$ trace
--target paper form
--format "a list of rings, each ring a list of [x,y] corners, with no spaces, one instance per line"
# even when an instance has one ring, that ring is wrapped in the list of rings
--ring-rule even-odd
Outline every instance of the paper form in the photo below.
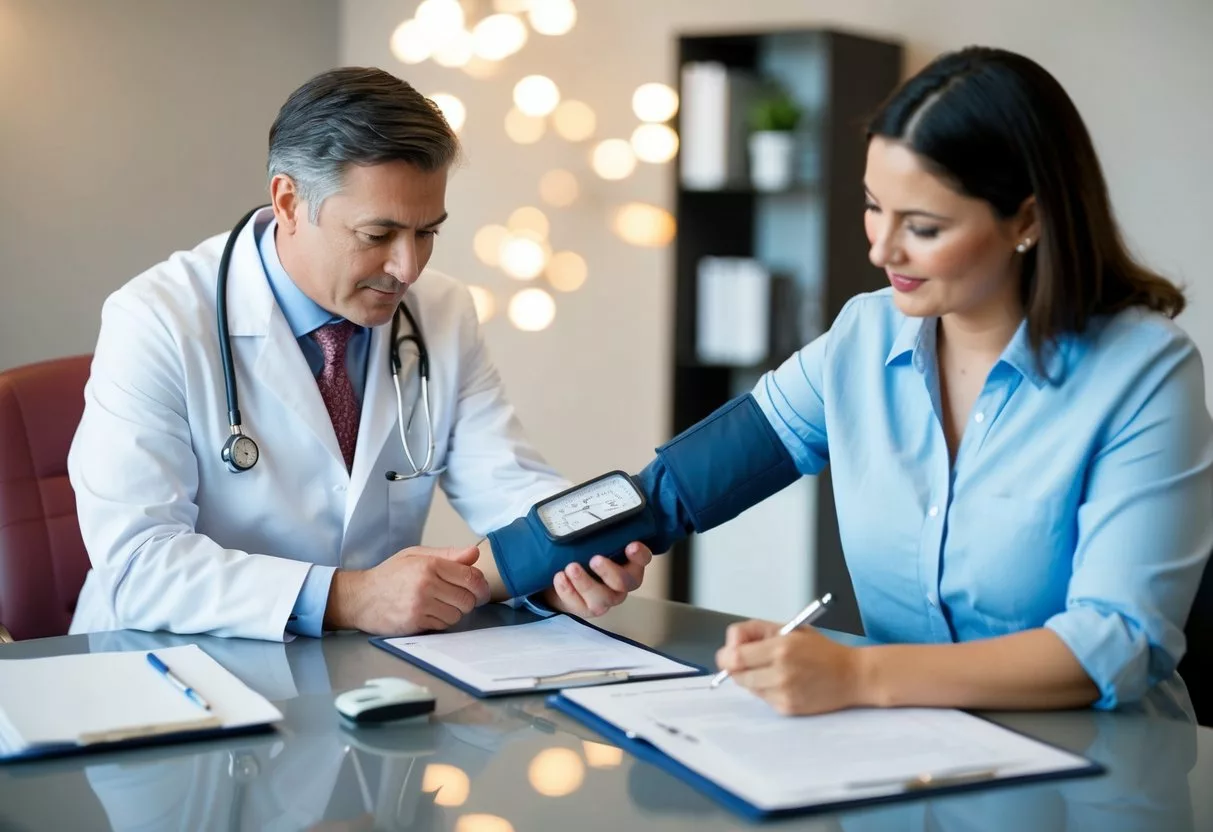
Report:
[[[989,779],[1048,773],[1090,767],[1086,760],[960,711],[947,709],[861,709],[808,717],[783,717],[754,695],[730,681],[715,691],[707,688],[710,680],[695,678],[563,691],[562,696],[654,745],[679,762],[762,809],[771,810],[875,797],[905,791],[908,782],[925,774],[935,778],[989,771]]]
[[[700,672],[695,668],[617,639],[564,615],[558,615],[536,622],[456,633],[440,633],[388,639],[385,643],[486,693],[532,688],[537,689],[563,687],[568,682],[545,683],[544,678],[583,671],[625,670],[630,678]]]

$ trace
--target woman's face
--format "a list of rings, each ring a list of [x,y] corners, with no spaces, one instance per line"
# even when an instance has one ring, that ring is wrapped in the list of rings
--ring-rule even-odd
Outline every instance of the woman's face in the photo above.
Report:
[[[870,261],[888,274],[898,308],[909,317],[954,316],[975,319],[1022,317],[1019,289],[1022,257],[1015,248],[1027,238],[1032,246],[1037,240],[1034,202],[1030,197],[1017,217],[1002,219],[986,201],[960,194],[925,167],[920,157],[901,143],[876,136],[869,143],[864,185],[866,194],[865,229],[871,246]]]

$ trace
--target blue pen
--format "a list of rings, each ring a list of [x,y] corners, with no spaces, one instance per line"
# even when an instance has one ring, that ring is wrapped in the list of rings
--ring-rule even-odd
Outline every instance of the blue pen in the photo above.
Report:
[[[149,652],[147,656],[148,663],[187,697],[205,710],[210,711],[211,707],[193,688],[189,686],[178,677],[154,654]]]

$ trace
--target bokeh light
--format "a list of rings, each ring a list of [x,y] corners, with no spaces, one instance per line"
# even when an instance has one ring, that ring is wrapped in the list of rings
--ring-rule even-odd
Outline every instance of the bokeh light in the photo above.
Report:
[[[633,132],[630,143],[637,158],[642,161],[650,163],[664,163],[669,161],[676,155],[679,145],[679,139],[674,130],[663,124],[642,124]]]
[[[455,68],[465,66],[473,58],[473,43],[471,34],[465,30],[460,29],[453,32],[439,44],[434,46],[431,57],[434,62],[444,67]]]
[[[453,828],[454,832],[515,832],[514,828],[509,821],[499,816],[488,814],[477,814],[460,815],[456,820]]]
[[[515,327],[523,331],[534,332],[546,329],[553,321],[556,309],[554,299],[546,291],[536,288],[529,288],[519,291],[511,300],[508,307],[508,317]],[[576,761],[580,766],[580,759]]]
[[[440,109],[452,129],[457,132],[461,130],[466,120],[466,107],[458,97],[448,93],[435,93],[429,97]]]
[[[646,83],[637,88],[633,95],[632,102],[633,111],[640,120],[652,123],[659,123],[667,121],[675,115],[678,109],[679,101],[677,92],[667,85],[660,83]]]
[[[482,325],[494,317],[497,307],[496,299],[492,292],[486,288],[475,284],[469,284],[467,288],[472,297],[478,320]]]
[[[525,235],[512,235],[505,241],[500,250],[500,266],[507,275],[518,280],[530,280],[539,276],[545,268],[548,256],[542,244],[537,240]]]
[[[439,806],[454,807],[462,805],[468,798],[470,791],[470,781],[468,775],[461,769],[455,766],[446,764],[427,764],[423,776],[421,790],[426,793],[436,793],[434,803]]]
[[[575,142],[583,141],[593,135],[597,127],[595,112],[590,106],[578,100],[566,100],[559,104],[552,114],[553,124],[557,134],[568,141]]]
[[[545,749],[537,754],[528,768],[528,779],[533,788],[541,795],[552,797],[566,796],[577,790],[583,782],[585,773],[584,765],[579,755],[571,749],[559,747]]]
[[[573,251],[563,251],[553,254],[549,261],[546,273],[549,283],[556,289],[563,292],[573,292],[580,288],[586,281],[588,274],[588,267],[583,257]]]
[[[576,8],[572,0],[530,0],[527,13],[532,26],[540,34],[552,36],[564,35],[573,28],[577,19],[577,13]]]
[[[430,55],[430,42],[422,26],[414,18],[403,22],[394,31],[390,40],[390,48],[395,58],[405,64],[416,64],[425,61]]]
[[[597,144],[592,153],[591,161],[593,169],[602,178],[608,180],[619,180],[628,177],[634,170],[636,166],[636,157],[629,142],[622,139],[608,139]]]
[[[528,115],[513,107],[507,114],[505,120],[505,131],[511,140],[519,144],[532,144],[540,140],[546,131],[546,126],[543,118]]]
[[[589,741],[583,741],[584,752],[588,764],[595,768],[612,768],[617,767],[622,763],[623,755],[622,749],[615,746]]]
[[[527,115],[539,117],[546,116],[556,108],[560,101],[560,95],[557,85],[549,78],[542,75],[531,75],[523,78],[515,86],[513,92],[513,100],[518,110]]]
[[[512,212],[507,222],[508,229],[515,234],[522,232],[532,232],[541,240],[548,238],[550,227],[550,223],[546,215],[538,208],[531,206],[523,206]]]
[[[509,230],[503,226],[494,224],[482,227],[475,234],[473,240],[473,250],[479,260],[489,266],[497,268],[500,264],[500,252],[503,246],[511,237]]]
[[[489,61],[498,61],[516,53],[526,44],[528,36],[525,24],[517,17],[511,14],[495,14],[484,18],[478,22],[472,31],[473,52],[476,56]]]
[[[548,204],[557,207],[567,207],[573,204],[578,198],[580,189],[576,176],[568,170],[560,169],[554,169],[544,173],[539,182],[539,192],[542,200]]]
[[[673,217],[668,211],[650,204],[634,202],[622,206],[615,214],[613,228],[616,234],[625,241],[633,245],[647,247],[660,247],[668,244],[673,240],[676,230],[676,223]]]
[[[416,9],[415,19],[432,41],[441,44],[455,32],[464,29],[464,11],[458,0],[423,0]]]

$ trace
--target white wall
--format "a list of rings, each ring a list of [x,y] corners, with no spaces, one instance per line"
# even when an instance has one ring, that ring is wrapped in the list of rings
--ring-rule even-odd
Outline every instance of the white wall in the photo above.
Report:
[[[40,359],[93,351],[103,298],[127,280],[170,254],[231,226],[248,207],[265,198],[265,158],[269,125],[287,94],[310,76],[337,64],[339,8],[333,0],[205,0],[0,0],[0,370]]]
[[[1190,307],[1181,319],[1206,355],[1209,401],[1213,403],[1213,275],[1209,267],[1209,195],[1213,193],[1213,107],[1209,104],[1213,81],[1213,3],[1208,0],[1015,0],[748,0],[578,0],[579,22],[571,33],[558,39],[533,36],[523,51],[507,60],[496,78],[480,81],[430,62],[410,67],[395,62],[387,46],[392,29],[417,6],[397,0],[346,0],[342,6],[342,61],[388,67],[429,94],[445,90],[460,96],[470,109],[463,135],[471,164],[454,178],[448,200],[451,219],[439,243],[434,265],[503,293],[511,281],[475,260],[471,237],[482,224],[503,222],[514,207],[538,203],[536,182],[551,167],[570,167],[582,177],[584,198],[577,206],[552,215],[554,245],[578,249],[590,262],[590,281],[579,293],[561,297],[554,327],[537,335],[518,332],[500,318],[486,325],[487,338],[522,418],[539,447],[569,478],[642,465],[669,432],[668,369],[671,349],[671,252],[631,248],[613,237],[606,226],[611,207],[635,199],[671,206],[674,174],[666,167],[642,166],[632,178],[614,184],[595,179],[588,167],[586,146],[572,146],[550,134],[534,146],[513,145],[501,127],[515,81],[535,71],[553,77],[565,96],[589,102],[599,114],[599,137],[627,137],[636,122],[630,111],[630,94],[640,82],[675,82],[675,35],[686,32],[759,30],[783,26],[831,26],[904,41],[908,72],[914,72],[939,52],[977,43],[1022,51],[1051,69],[1074,98],[1096,140],[1127,240],[1146,261],[1189,287]],[[450,510],[439,507],[426,532],[431,542],[469,537]]]

